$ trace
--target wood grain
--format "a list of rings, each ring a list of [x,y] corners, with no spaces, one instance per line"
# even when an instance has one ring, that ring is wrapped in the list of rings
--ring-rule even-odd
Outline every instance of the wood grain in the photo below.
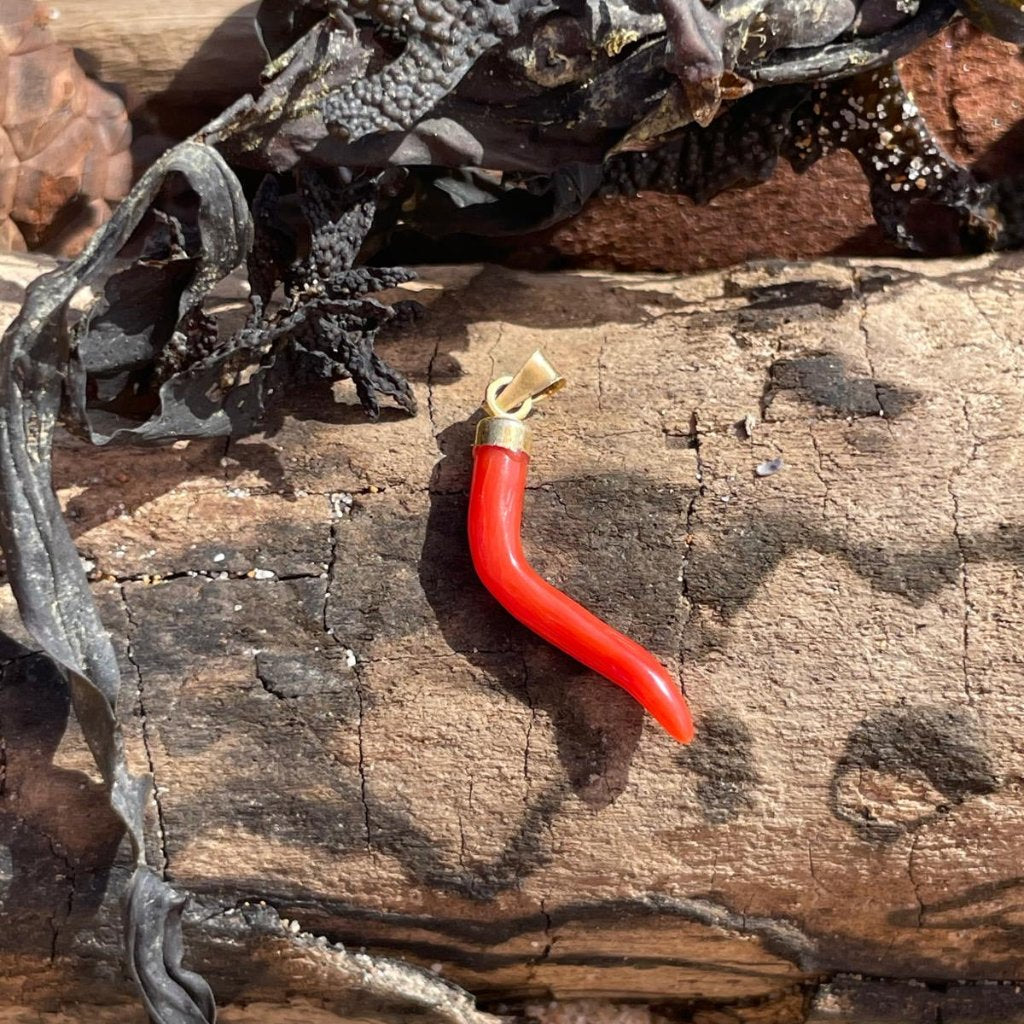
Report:
[[[998,998],[1000,1021],[1024,1021],[1020,851],[1024,832],[1021,764],[1024,525],[1020,510],[1024,257],[955,262],[761,264],[695,277],[530,274],[488,267],[425,270],[415,290],[432,314],[410,333],[383,341],[380,350],[415,382],[423,412],[365,423],[346,387],[286,395],[266,435],[123,453],[61,444],[55,478],[112,632],[122,645],[132,761],[156,774],[152,856],[194,898],[190,949],[234,1014],[253,1001],[267,1020],[288,1020],[287,992],[359,1017],[352,981],[329,979],[288,935],[251,938],[228,908],[263,898],[303,931],[425,966],[488,1001],[608,999],[671,1005],[678,1020],[852,1021],[973,1020]],[[0,694],[5,774],[0,789],[0,1000],[39,1015],[76,991],[96,1003],[129,995],[117,972],[117,842],[56,679],[10,644]],[[628,698],[522,631],[474,581],[463,536],[472,417],[486,383],[541,346],[571,385],[539,410],[524,535],[537,568],[681,671],[700,734],[689,749],[673,744]],[[9,295],[27,272],[8,260]],[[766,477],[756,467],[780,455],[784,468]],[[7,598],[4,628],[19,639]]]
[[[264,60],[253,22],[258,3],[238,0],[184,0],[171,4],[141,6],[131,0],[105,0],[100,4],[87,0],[57,0],[51,6],[57,16],[50,25],[59,40],[75,48],[80,62],[92,76],[122,88],[130,110],[158,120],[160,128],[171,134],[193,131],[243,93],[258,89],[258,79]]]

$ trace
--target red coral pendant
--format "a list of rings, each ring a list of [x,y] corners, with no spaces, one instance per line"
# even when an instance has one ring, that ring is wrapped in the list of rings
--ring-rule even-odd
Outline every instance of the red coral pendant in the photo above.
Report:
[[[560,388],[565,382],[539,353],[535,353],[514,378],[502,377],[490,384],[484,406],[488,414],[477,426],[468,520],[469,543],[474,565],[484,585],[507,611],[542,638],[626,690],[676,739],[687,744],[695,733],[687,702],[666,668],[647,650],[607,624],[540,577],[525,558],[521,540],[523,500],[529,461],[529,430],[522,421],[531,410],[534,402]]]

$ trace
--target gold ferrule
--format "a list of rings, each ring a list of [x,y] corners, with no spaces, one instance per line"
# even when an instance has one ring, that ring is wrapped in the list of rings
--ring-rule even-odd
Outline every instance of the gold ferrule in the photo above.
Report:
[[[529,454],[531,450],[531,430],[520,420],[513,417],[502,416],[500,417],[486,417],[480,420],[477,426],[475,440],[475,446],[490,445],[502,447],[514,452],[525,452]]]

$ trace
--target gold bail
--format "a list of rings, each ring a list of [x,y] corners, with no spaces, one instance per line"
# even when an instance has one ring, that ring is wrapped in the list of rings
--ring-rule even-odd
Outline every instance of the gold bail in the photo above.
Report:
[[[485,403],[490,416],[509,416],[518,413],[524,417],[531,409],[533,404],[565,387],[566,381],[551,365],[540,351],[535,351],[512,378],[500,378],[489,386]]]

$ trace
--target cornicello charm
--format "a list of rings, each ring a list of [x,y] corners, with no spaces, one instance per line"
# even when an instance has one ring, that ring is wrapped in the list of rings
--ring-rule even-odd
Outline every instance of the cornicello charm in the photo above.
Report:
[[[695,735],[688,704],[669,672],[649,651],[608,625],[561,591],[544,581],[526,560],[521,541],[523,502],[530,455],[530,432],[524,421],[536,402],[560,389],[566,382],[537,351],[514,377],[499,377],[488,386],[483,404],[486,414],[477,427],[468,522],[469,542],[474,566],[482,582],[507,611],[539,636],[632,694],[675,739],[687,744]]]

